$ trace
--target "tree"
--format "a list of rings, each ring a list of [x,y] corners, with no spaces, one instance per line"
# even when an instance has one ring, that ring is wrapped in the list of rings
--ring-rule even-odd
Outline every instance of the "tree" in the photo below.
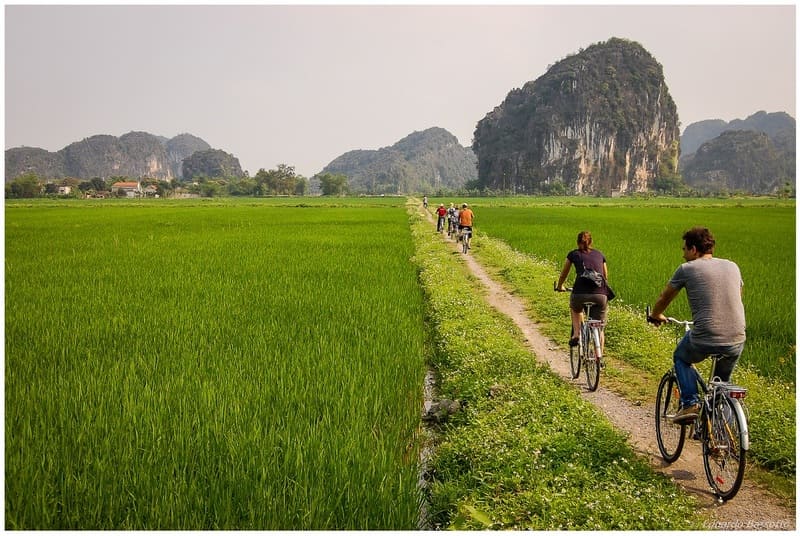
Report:
[[[255,177],[256,185],[256,192],[262,195],[304,195],[307,186],[305,178],[296,174],[293,166],[288,166],[284,164],[279,164],[277,168],[267,171],[262,168],[257,173]]]
[[[320,186],[322,191],[322,195],[331,196],[341,196],[348,192],[348,180],[347,176],[339,174],[323,173],[325,174],[318,175],[320,182]]]
[[[38,177],[35,173],[31,172],[21,175],[12,181],[9,189],[10,197],[19,198],[30,198],[37,197],[41,194],[42,188]]]
[[[200,195],[203,197],[213,197],[218,196],[222,189],[222,188],[218,182],[208,180],[210,181],[204,181],[200,186]]]

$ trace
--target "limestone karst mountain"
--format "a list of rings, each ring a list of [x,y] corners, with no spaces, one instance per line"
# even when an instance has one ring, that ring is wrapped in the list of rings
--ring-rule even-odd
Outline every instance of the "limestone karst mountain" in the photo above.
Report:
[[[6,150],[5,174],[7,183],[23,173],[32,172],[43,178],[54,179],[69,177],[88,179],[95,177],[109,178],[114,176],[135,177],[145,177],[166,180],[182,178],[182,161],[196,152],[211,149],[210,145],[202,139],[190,134],[181,134],[170,139],[143,132],[130,132],[119,137],[108,135],[95,135],[70,144],[55,153],[40,148],[20,147]]]
[[[478,159],[479,184],[484,187],[522,193],[571,192],[581,194],[606,195],[647,191],[660,174],[674,174],[677,170],[679,134],[677,109],[665,82],[662,67],[640,44],[625,39],[613,38],[589,47],[556,63],[541,77],[509,92],[505,100],[478,122],[474,136],[473,149]]]

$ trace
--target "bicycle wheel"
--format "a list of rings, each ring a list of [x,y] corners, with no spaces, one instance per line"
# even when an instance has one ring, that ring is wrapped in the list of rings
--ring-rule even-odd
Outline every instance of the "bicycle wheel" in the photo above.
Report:
[[[734,405],[739,403],[720,392],[715,398],[710,419],[711,429],[707,431],[703,444],[703,457],[705,470],[708,481],[718,497],[724,500],[728,500],[734,497],[738,491],[743,480],[746,463],[746,452],[744,445],[743,432],[746,428],[746,424],[741,422],[744,412],[739,412]]]
[[[570,346],[570,365],[571,375],[572,379],[576,379],[579,376],[581,364],[580,348],[577,344],[576,346]],[[570,338],[572,338],[574,332],[572,330],[571,333]]]
[[[470,234],[465,232],[462,240],[463,252],[465,254],[468,252],[470,239]]]
[[[590,391],[595,391],[599,383],[600,369],[599,356],[596,350],[595,340],[599,342],[599,336],[595,327],[587,331],[587,337],[585,337],[585,371],[588,387]]]
[[[680,394],[677,379],[673,371],[668,371],[662,378],[658,387],[655,410],[655,425],[657,442],[661,455],[666,462],[671,463],[678,459],[684,445],[686,433],[686,425],[673,423],[670,419],[680,409]]]

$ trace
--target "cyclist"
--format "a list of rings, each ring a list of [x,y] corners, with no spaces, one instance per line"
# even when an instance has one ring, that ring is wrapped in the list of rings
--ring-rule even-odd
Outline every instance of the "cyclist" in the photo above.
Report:
[[[454,216],[456,212],[456,207],[455,209],[454,203],[450,203],[450,205],[447,210],[447,214],[448,234],[452,234],[454,229],[455,221]]]
[[[428,200],[427,196],[424,196],[423,199],[423,205],[426,210],[428,206]]]
[[[436,212],[438,217],[437,224],[437,232],[441,232],[444,227],[445,218],[447,211],[444,206],[444,204],[440,204]]]
[[[679,266],[657,300],[648,320],[658,325],[667,321],[664,312],[683,287],[685,288],[692,315],[693,327],[677,345],[673,357],[677,377],[681,393],[681,408],[673,419],[674,423],[693,420],[699,412],[699,399],[696,382],[696,375],[690,365],[703,361],[711,354],[718,354],[724,357],[717,362],[715,372],[722,381],[728,381],[744,347],[746,323],[742,298],[743,283],[738,265],[729,260],[713,257],[715,240],[709,229],[702,227],[694,227],[683,234],[683,258],[687,261]]]
[[[473,211],[470,209],[467,203],[463,203],[460,211],[458,211],[459,225],[459,230],[461,234],[466,230],[471,231],[473,223],[474,215]]]
[[[595,303],[590,313],[594,319],[605,321],[606,317],[610,290],[607,283],[608,273],[606,259],[602,252],[592,247],[593,240],[590,231],[580,231],[577,236],[577,248],[569,252],[557,283],[557,290],[562,292],[566,291],[564,283],[569,275],[571,267],[575,266],[576,278],[570,298],[570,311],[572,326],[572,336],[569,342],[569,346],[577,346],[583,317],[583,305],[587,302]],[[602,280],[600,284],[581,276],[588,270],[592,270],[602,275]],[[604,351],[604,330],[600,330],[601,351]]]

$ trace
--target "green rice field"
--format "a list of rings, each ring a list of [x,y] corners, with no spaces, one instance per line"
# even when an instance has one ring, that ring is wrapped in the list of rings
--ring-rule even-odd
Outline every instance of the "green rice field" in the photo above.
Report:
[[[402,200],[356,202],[346,208],[322,204],[286,207],[287,202],[35,204],[5,205],[5,521],[9,529],[414,529],[419,517],[417,436],[424,374],[423,298],[410,257],[414,249]]]
[[[459,339],[464,322],[434,309],[441,294],[458,306],[472,303],[466,276],[449,265],[461,259],[406,211],[406,198],[311,198],[170,200],[6,201],[5,214],[5,529],[184,530],[415,530],[426,508],[439,527],[634,528],[672,527],[669,516],[691,506],[673,485],[632,460],[621,436],[589,425],[597,448],[626,466],[608,477],[595,456],[585,457],[592,474],[573,464],[573,449],[539,449],[541,468],[521,480],[517,472],[529,469],[527,440],[549,445],[565,435],[535,418],[542,400],[548,400],[547,418],[563,419],[562,403],[594,423],[592,412],[560,393],[572,389],[534,366],[526,349],[512,350],[512,329],[489,322],[470,345]],[[551,265],[554,280],[579,230],[592,230],[596,247],[606,255],[618,305],[638,311],[654,301],[681,260],[681,232],[694,225],[708,225],[718,240],[716,255],[736,261],[743,271],[749,340],[740,363],[779,383],[795,386],[795,202],[679,200],[468,199],[475,209],[476,258],[484,235]],[[438,479],[426,505],[419,478],[426,363],[441,364],[441,387],[468,407],[441,440],[442,450],[432,462]],[[575,518],[585,486],[593,488],[610,509],[605,521]],[[477,427],[458,428],[495,405],[513,412]],[[792,435],[761,432],[768,421],[761,403],[755,405],[754,437],[762,438]],[[508,368],[501,380],[517,387],[495,399],[486,399],[487,388]],[[457,277],[462,284],[423,286],[425,273]],[[689,316],[682,294],[667,312],[673,316]],[[523,453],[505,461],[498,437]],[[653,486],[665,499],[639,498],[640,486]],[[549,502],[565,490],[579,502]],[[483,523],[486,511],[510,521]],[[516,419],[522,419],[535,435],[523,435]],[[444,356],[442,341],[455,339]],[[470,320],[486,320],[488,313],[475,314]],[[465,387],[457,380],[475,373]]]
[[[607,258],[610,282],[617,295],[616,305],[624,303],[643,312],[646,304],[653,304],[678,265],[682,262],[682,232],[698,224],[710,228],[717,241],[715,256],[731,259],[740,266],[743,278],[748,340],[740,364],[755,367],[761,374],[794,383],[796,339],[795,320],[795,227],[796,223],[794,203],[782,202],[705,201],[706,207],[693,200],[668,203],[648,201],[633,204],[610,200],[595,204],[547,204],[541,201],[491,200],[482,205],[482,199],[473,201],[476,232],[500,238],[515,249],[551,262],[553,266],[553,280],[557,278],[569,250],[574,249],[578,232],[585,229],[592,232],[594,244]],[[681,293],[666,313],[679,318],[690,318],[685,294]]]

